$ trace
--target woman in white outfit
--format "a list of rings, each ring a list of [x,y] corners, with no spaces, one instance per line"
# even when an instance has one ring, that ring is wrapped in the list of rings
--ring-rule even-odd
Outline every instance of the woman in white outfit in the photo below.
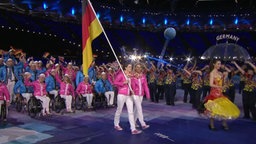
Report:
[[[142,65],[139,63],[138,62],[135,66],[135,72],[132,78],[131,83],[132,88],[134,92],[134,93],[133,97],[135,106],[134,108],[135,124],[138,118],[143,130],[149,128],[149,125],[146,124],[144,120],[142,109],[142,103],[144,95],[146,95],[147,99],[150,99],[150,95],[148,85],[146,76],[143,72]],[[137,128],[137,123],[136,126]]]

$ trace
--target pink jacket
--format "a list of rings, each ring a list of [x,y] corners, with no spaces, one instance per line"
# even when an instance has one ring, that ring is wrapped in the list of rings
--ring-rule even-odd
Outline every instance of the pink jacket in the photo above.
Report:
[[[78,84],[78,86],[76,90],[77,94],[91,94],[92,92],[92,87],[89,83],[81,82]]]
[[[45,76],[48,77],[49,76],[51,71],[53,68],[48,68],[45,73]]]
[[[143,95],[146,94],[146,96],[149,100],[150,96],[148,85],[147,80],[145,75],[142,75],[142,76],[138,78],[134,77],[131,80],[131,86],[133,90],[135,95],[141,96],[145,96]]]
[[[74,80],[75,82],[76,75],[75,71],[73,69],[69,69],[65,67],[61,66],[61,67],[63,71],[64,76],[66,74],[68,74],[73,82]]]
[[[130,96],[130,90],[128,84],[124,84],[124,83],[126,80],[124,74],[121,72],[119,72],[116,77],[113,83],[114,83],[115,87],[116,85],[118,89],[118,94],[122,94],[125,95]]]
[[[113,74],[108,73],[107,75],[108,79],[111,84],[112,85],[113,85],[115,76],[114,72]]]
[[[27,86],[32,86],[34,90],[34,96],[45,96],[47,93],[46,88],[46,84],[44,83],[40,83],[39,80],[38,80],[31,82],[30,83],[29,79],[25,79],[24,83],[26,87]]]
[[[57,82],[60,84],[60,88],[59,93],[61,95],[70,95],[75,96],[74,87],[73,88],[72,84],[66,83],[60,80],[59,76],[57,74],[56,77],[55,76]]]
[[[8,90],[5,84],[0,84],[0,100],[6,100],[6,102],[9,102],[10,100],[10,95]]]

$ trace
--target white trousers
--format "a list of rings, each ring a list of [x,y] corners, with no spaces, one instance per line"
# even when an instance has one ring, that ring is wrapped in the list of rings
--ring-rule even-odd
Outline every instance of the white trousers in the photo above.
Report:
[[[124,104],[125,102],[126,104],[126,105],[128,113],[128,117],[130,125],[130,128],[132,131],[136,129],[135,126],[134,118],[133,107],[133,100],[132,96],[128,96],[120,94],[118,94],[117,97],[117,109],[115,113],[114,121],[114,125],[117,126],[119,126],[120,120],[120,118]]]
[[[135,124],[138,118],[139,120],[139,121],[141,125],[141,126],[145,126],[146,124],[144,120],[142,109],[142,106],[143,96],[133,95],[134,102],[135,106],[134,108],[134,112]]]
[[[91,107],[92,105],[93,98],[93,94],[82,94],[83,97],[87,97],[86,98],[88,105],[88,107]]]
[[[10,95],[10,103],[13,102],[14,99],[15,101],[16,95],[14,95],[14,91],[13,91],[15,83],[15,81],[12,81],[8,79],[8,81],[7,85],[6,85]]]
[[[36,98],[42,101],[42,106],[43,108],[42,113],[44,116],[45,112],[48,113],[50,113],[49,110],[49,106],[50,98],[45,95],[43,96],[35,96]]]
[[[104,92],[106,93],[104,94],[107,99],[108,106],[109,105],[113,105],[114,101],[114,91],[106,91],[108,92]]]
[[[56,90],[51,90],[53,91],[49,91],[49,95],[50,94],[54,95],[55,98],[58,94],[58,91]]]
[[[27,103],[32,95],[32,93],[22,93],[22,95],[21,93],[22,97],[26,99],[26,103]]]
[[[70,95],[60,95],[62,99],[63,97],[65,100],[66,107],[67,111],[70,111],[71,110],[72,102],[72,96]]]

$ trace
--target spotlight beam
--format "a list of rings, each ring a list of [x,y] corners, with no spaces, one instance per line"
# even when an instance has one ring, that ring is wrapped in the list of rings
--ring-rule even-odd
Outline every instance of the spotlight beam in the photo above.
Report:
[[[182,66],[184,65],[177,66],[165,61],[166,60],[160,59],[158,59],[153,57],[147,56],[146,58],[157,61],[158,63],[162,63],[170,65],[175,68],[181,70],[182,70]]]

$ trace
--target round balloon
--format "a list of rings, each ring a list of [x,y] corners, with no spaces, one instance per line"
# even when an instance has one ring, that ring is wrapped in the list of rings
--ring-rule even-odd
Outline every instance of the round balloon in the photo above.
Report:
[[[167,40],[171,40],[171,39],[175,38],[176,34],[176,30],[173,28],[166,28],[164,32],[164,36]]]

